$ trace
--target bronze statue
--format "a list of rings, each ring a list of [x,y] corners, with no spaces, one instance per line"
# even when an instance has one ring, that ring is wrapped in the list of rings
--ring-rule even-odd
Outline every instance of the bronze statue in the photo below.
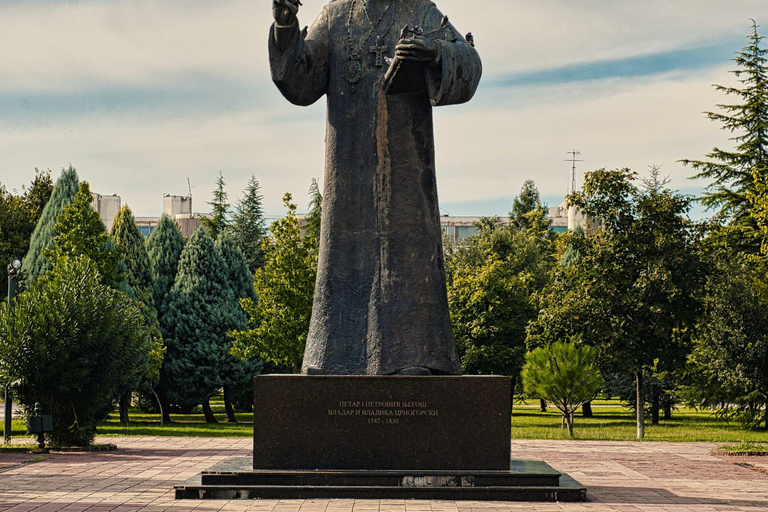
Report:
[[[304,35],[297,20],[300,1],[273,0],[274,23],[270,29],[269,50],[272,78],[283,95],[295,105],[309,105],[327,95],[327,120],[324,195],[318,273],[311,324],[303,364],[304,374],[459,374],[460,368],[448,312],[434,158],[432,106],[459,104],[471,100],[481,77],[481,63],[475,48],[467,42],[433,3],[427,0],[331,0]]]

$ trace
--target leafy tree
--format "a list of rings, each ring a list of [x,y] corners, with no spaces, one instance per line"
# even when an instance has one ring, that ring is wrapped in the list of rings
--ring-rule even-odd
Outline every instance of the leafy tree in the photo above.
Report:
[[[256,295],[253,283],[253,276],[250,271],[244,256],[228,232],[224,232],[215,242],[216,250],[221,254],[227,273],[226,280],[232,292],[232,303],[229,307],[241,313],[232,317],[232,322],[220,336],[225,340],[229,340],[228,335],[230,331],[246,330],[247,326],[247,319],[240,307],[239,301],[243,299],[256,300]],[[225,409],[228,422],[232,423],[237,422],[232,402],[232,388],[245,386],[261,368],[261,361],[255,358],[244,361],[230,354],[227,359],[228,368],[222,375]]]
[[[739,79],[740,87],[715,86],[717,90],[739,99],[738,103],[717,105],[721,112],[707,112],[708,118],[721,124],[723,129],[736,134],[731,138],[737,145],[732,151],[715,148],[707,155],[708,160],[681,160],[685,165],[689,165],[699,173],[693,178],[704,178],[712,180],[701,202],[709,208],[719,208],[721,217],[733,220],[736,225],[742,225],[747,232],[746,236],[754,238],[753,228],[749,220],[750,209],[749,195],[755,193],[755,171],[761,177],[768,173],[768,68],[766,64],[766,49],[760,46],[764,36],[758,35],[758,26],[753,19],[752,32],[748,37],[749,43],[736,54],[734,75]]]
[[[514,228],[525,230],[531,227],[532,216],[530,214],[535,211],[542,216],[546,216],[546,207],[542,205],[539,192],[533,180],[526,180],[522,188],[519,196],[515,197],[512,210],[509,214],[511,224]]]
[[[35,169],[35,177],[29,187],[22,185],[22,194],[8,191],[4,185],[0,184],[0,264],[4,267],[14,258],[24,256],[28,251],[31,236],[46,204],[51,196],[53,185],[50,171],[45,172]],[[6,280],[0,278],[0,300],[6,297],[8,292]]]
[[[266,235],[266,227],[264,223],[262,202],[263,198],[260,192],[260,186],[258,180],[252,175],[244,192],[244,197],[237,202],[230,229],[235,242],[245,257],[251,273],[264,264],[264,254],[262,248],[262,241]]]
[[[71,165],[68,169],[63,170],[54,187],[49,200],[45,205],[30,240],[29,249],[23,261],[22,275],[25,280],[31,282],[38,278],[51,268],[51,263],[44,253],[46,249],[52,248],[54,241],[56,219],[66,206],[73,201],[78,190],[79,180],[76,170]]]
[[[250,359],[256,356],[279,365],[291,366],[295,373],[300,369],[309,328],[317,267],[317,256],[316,241],[310,236],[302,237],[301,229],[296,214],[296,207],[290,194],[285,194],[283,200],[288,212],[285,218],[275,221],[271,226],[272,240],[264,240],[265,265],[254,273],[254,283],[258,301],[246,298],[240,302],[249,318],[252,329],[233,332],[233,354],[243,359]]]
[[[54,227],[54,246],[43,252],[54,264],[61,257],[87,256],[97,268],[104,284],[117,288],[124,279],[120,266],[121,254],[114,242],[107,233],[98,213],[91,208],[92,197],[88,183],[83,180],[80,185],[72,203],[64,207],[61,213],[57,218]]]
[[[131,209],[126,205],[118,211],[112,226],[111,235],[117,246],[118,251],[123,257],[126,270],[127,284],[130,288],[141,311],[144,322],[153,341],[154,345],[151,351],[143,355],[143,359],[139,362],[142,370],[135,381],[130,383],[121,397],[119,405],[121,423],[127,424],[129,420],[128,409],[132,392],[143,382],[151,388],[159,370],[165,350],[160,331],[157,313],[154,305],[153,294],[152,271],[144,238],[137,227]],[[152,357],[161,359],[152,361]]]
[[[551,263],[547,246],[534,234],[503,226],[497,219],[484,219],[479,225],[478,234],[457,246],[445,265],[448,270],[448,298],[454,332],[464,373],[473,374],[497,374],[508,375],[516,380],[522,367],[526,350],[526,325],[537,315],[534,294],[545,284]]]
[[[29,412],[36,401],[42,403],[45,412],[52,415],[54,426],[51,442],[57,445],[89,445],[93,439],[99,414],[110,405],[115,395],[138,371],[136,363],[148,349],[150,342],[138,306],[122,293],[105,285],[96,265],[83,255],[57,257],[53,270],[31,284],[17,299],[13,305],[0,304],[0,380],[12,383],[15,394]]]
[[[575,245],[580,254],[570,265],[558,267],[551,284],[542,292],[542,306],[537,320],[529,326],[528,344],[534,347],[579,335],[585,343],[599,348],[599,364],[604,373],[630,373],[636,378],[637,403],[646,404],[643,382],[644,368],[656,372],[679,370],[690,349],[690,335],[698,314],[703,271],[696,244],[696,236],[686,216],[690,199],[667,190],[638,190],[633,183],[636,174],[626,169],[610,171],[601,169],[587,174],[582,190],[569,196],[569,201],[591,218],[600,219],[603,227],[590,237],[575,233],[563,239]],[[644,437],[644,407],[637,407],[638,437]]]
[[[723,415],[739,417],[747,423],[757,425],[762,423],[768,431],[768,289],[764,281],[767,271],[766,262],[737,254],[721,255],[708,278],[703,315],[698,326],[694,350],[689,359],[691,383],[685,390],[685,395],[691,403],[697,406],[718,407]]]
[[[210,236],[214,239],[218,238],[229,226],[229,210],[228,195],[224,188],[226,183],[221,172],[216,180],[216,188],[213,193],[213,198],[208,204],[212,207],[211,218],[203,217],[202,220],[203,225],[207,230]]]
[[[540,397],[553,404],[561,411],[564,422],[568,426],[569,435],[573,438],[573,415],[576,409],[586,402],[592,400],[602,387],[603,383],[595,364],[596,351],[593,347],[557,341],[546,347],[537,348],[526,355],[526,363],[522,373],[523,383],[527,394]]]
[[[319,187],[317,180],[313,177],[309,191],[310,200],[309,207],[309,212],[306,218],[307,224],[306,231],[306,235],[319,245],[322,213],[322,203],[323,199]]]
[[[228,281],[228,270],[220,252],[216,250],[213,242],[204,229],[198,229],[189,240],[182,252],[174,285],[169,294],[167,307],[161,319],[167,350],[164,368],[168,381],[168,391],[171,402],[186,408],[202,403],[206,421],[217,422],[210,408],[209,398],[224,385],[224,376],[229,369],[231,343],[226,334],[233,326],[245,325],[247,321],[242,310],[238,307]]]
[[[168,306],[169,293],[174,283],[177,273],[179,260],[185,244],[184,238],[177,224],[168,216],[164,214],[161,218],[156,229],[149,236],[147,242],[147,252],[151,267],[152,287],[152,293],[154,300],[154,305],[160,321],[160,328],[163,339],[167,340],[171,333],[167,329],[168,325],[162,321]],[[162,423],[171,423],[168,393],[170,384],[168,375],[163,364],[159,372],[159,379],[157,387],[157,394],[159,395]]]

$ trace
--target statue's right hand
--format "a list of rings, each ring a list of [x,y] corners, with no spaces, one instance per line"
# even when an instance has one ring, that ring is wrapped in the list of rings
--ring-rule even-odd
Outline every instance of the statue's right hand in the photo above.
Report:
[[[298,0],[273,0],[273,16],[277,24],[283,26],[289,26],[293,24],[296,19],[300,4],[302,3]]]

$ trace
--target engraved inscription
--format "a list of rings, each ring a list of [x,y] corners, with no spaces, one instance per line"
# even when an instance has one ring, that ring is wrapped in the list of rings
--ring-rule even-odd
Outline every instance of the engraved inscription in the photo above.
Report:
[[[427,401],[340,401],[333,407],[328,409],[327,416],[350,417],[356,417],[367,418],[367,424],[395,425],[400,423],[400,419],[412,417],[439,417],[439,410],[429,405]]]

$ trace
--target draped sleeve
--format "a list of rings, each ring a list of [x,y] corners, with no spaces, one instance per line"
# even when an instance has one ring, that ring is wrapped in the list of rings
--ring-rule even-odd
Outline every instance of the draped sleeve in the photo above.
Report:
[[[285,98],[293,104],[304,106],[310,105],[326,94],[330,77],[329,32],[329,18],[326,6],[313,24],[305,37],[301,33],[297,19],[291,26],[281,26],[274,23],[270,29],[269,42],[269,59],[272,79]]]
[[[428,68],[427,75],[427,83],[430,100],[433,106],[459,104],[467,102],[472,98],[478,86],[482,73],[482,66],[480,58],[474,47],[468,43],[462,35],[449,23],[448,27],[444,32],[453,36],[445,39],[438,39],[439,49],[439,60],[437,64]],[[425,16],[423,27],[428,31],[435,30],[441,26],[443,15],[434,4],[431,4]]]

